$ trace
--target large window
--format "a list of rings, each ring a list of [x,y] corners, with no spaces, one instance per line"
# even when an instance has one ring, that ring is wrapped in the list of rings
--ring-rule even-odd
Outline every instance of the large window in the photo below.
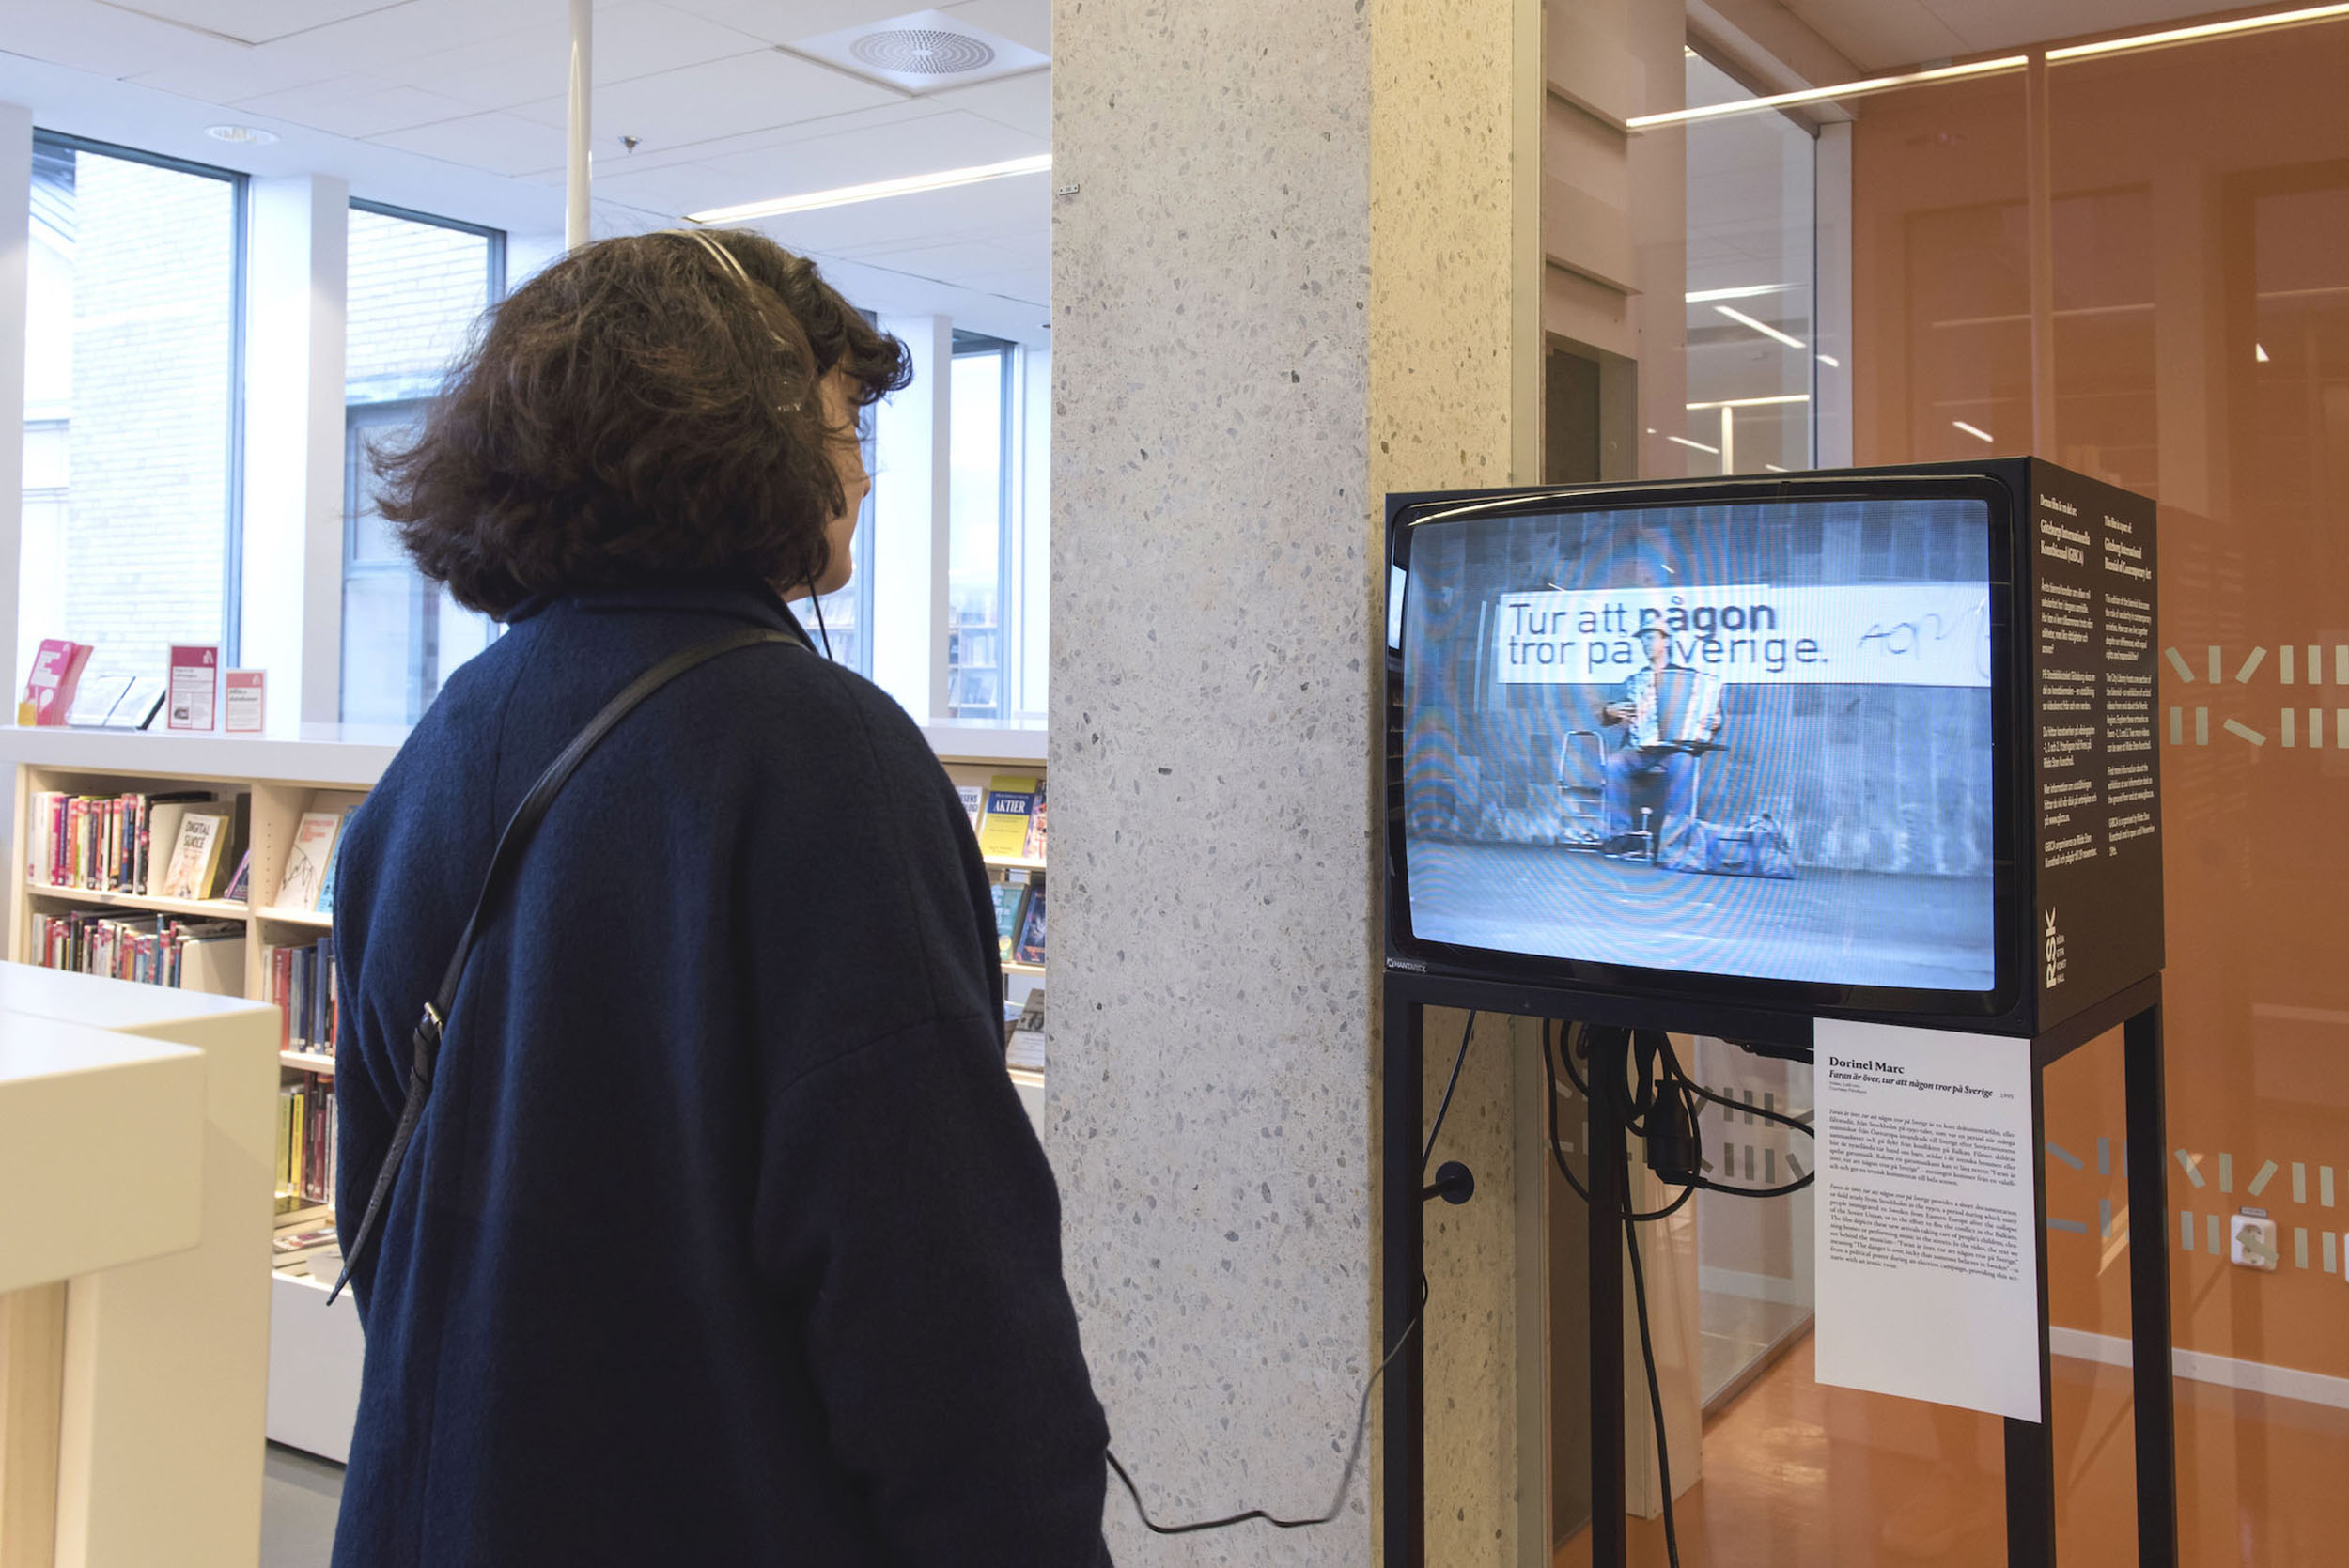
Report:
[[[1807,127],[1781,114],[1735,116],[1693,124],[1685,132],[1687,168],[1687,388],[1685,427],[1650,436],[1650,460],[1657,472],[1693,474],[1799,471],[1813,466],[1814,390],[1822,361],[1814,304],[1816,141]],[[1729,102],[1752,95],[1719,67],[1690,49],[1685,56],[1687,101],[1691,107]]]
[[[96,647],[85,675],[163,673],[171,644],[218,644],[234,659],[238,528],[239,301],[241,295],[242,177],[42,132],[36,134],[32,164],[23,505],[17,669],[19,685],[41,639],[64,636]]]
[[[851,547],[852,575],[848,585],[815,601],[795,601],[794,614],[836,661],[869,677],[873,671],[875,506],[870,489],[862,503]],[[873,413],[868,409],[861,414],[863,458],[868,475],[879,472]]]
[[[948,708],[951,717],[1001,719],[1012,710],[1008,638],[1015,468],[1012,452],[1015,346],[1001,340],[957,332],[949,389],[950,497],[948,595]]]
[[[505,256],[501,233],[354,201],[350,214],[346,383],[346,501],[341,714],[347,722],[411,723],[420,717],[451,672],[496,634],[493,623],[466,610],[413,570],[376,507],[369,448],[407,437],[487,307],[504,293]]]

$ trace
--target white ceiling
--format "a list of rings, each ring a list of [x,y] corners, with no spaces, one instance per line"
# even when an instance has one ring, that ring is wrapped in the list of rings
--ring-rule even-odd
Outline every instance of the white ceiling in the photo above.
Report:
[[[533,234],[560,230],[568,75],[567,13],[561,0],[0,0],[0,97],[31,104],[40,125],[261,174],[319,172],[350,178],[354,194]],[[1050,151],[1050,70],[915,95],[779,50],[777,45],[925,8],[922,0],[596,0],[595,191],[599,232],[664,226],[687,211]],[[886,310],[943,310],[980,331],[1039,341],[1050,303],[1049,175],[799,215],[759,225],[817,257],[863,303]],[[930,8],[1049,54],[1050,0],[950,0]],[[223,119],[273,130],[286,139],[273,148],[236,149],[202,134]]]
[[[2154,27],[2219,8],[2206,0],[1783,0],[1785,8],[1864,70],[1880,70],[1960,56],[1999,53],[2060,39]]]

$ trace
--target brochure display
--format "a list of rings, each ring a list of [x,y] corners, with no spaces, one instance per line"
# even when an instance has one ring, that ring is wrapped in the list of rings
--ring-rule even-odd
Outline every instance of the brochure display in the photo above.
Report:
[[[1988,1410],[2005,1418],[2008,1561],[2055,1562],[2042,1080],[2046,1066],[2111,1029],[2124,1030],[2131,1213],[2166,1214],[2159,989],[2163,935],[2157,757],[2152,737],[2156,555],[2151,502],[2032,458],[1796,475],[1390,497],[1383,1181],[1387,1561],[1424,1562],[1421,1302],[1423,1203],[1445,1192],[1423,1172],[1424,1010],[1440,1005],[1587,1025],[1591,1563],[1625,1563],[1625,1255],[1628,1194],[1630,1031],[1693,1033],[1812,1063],[1818,1105],[1818,1380]],[[2177,1553],[2167,1255],[2158,1244],[2130,1248],[2139,1562],[2174,1568]],[[1670,1174],[1651,1124],[1647,1158],[1668,1186],[1698,1182],[1693,1152]],[[1957,1340],[1980,1350],[1979,1366],[1949,1357]]]

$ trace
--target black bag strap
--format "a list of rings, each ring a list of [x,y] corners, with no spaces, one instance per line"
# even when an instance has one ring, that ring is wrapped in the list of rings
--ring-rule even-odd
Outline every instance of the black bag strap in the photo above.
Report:
[[[401,1111],[357,1230],[344,1252],[344,1265],[327,1299],[330,1305],[347,1284],[386,1204],[430,1093],[443,1030],[476,938],[510,879],[513,867],[556,796],[584,758],[629,713],[671,681],[707,662],[739,649],[769,644],[805,648],[804,643],[780,630],[755,628],[732,632],[667,656],[615,694],[544,770],[504,826],[477,896],[432,1001],[426,1005],[412,1036],[412,1063]]]

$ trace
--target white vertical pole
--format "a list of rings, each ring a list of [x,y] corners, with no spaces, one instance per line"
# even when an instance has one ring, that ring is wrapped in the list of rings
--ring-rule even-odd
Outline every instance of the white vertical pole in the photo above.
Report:
[[[1719,410],[1719,443],[1720,448],[1721,473],[1725,475],[1735,472],[1734,410],[1725,405]]]
[[[1853,245],[1852,124],[1846,121],[1823,125],[1815,147],[1814,350],[1838,362],[1832,366],[1814,357],[1815,467],[1848,467],[1854,460],[1854,361],[1852,308]]]
[[[577,249],[589,240],[589,190],[591,174],[592,46],[593,0],[569,0],[570,33],[567,179],[566,249]]]
[[[875,411],[879,465],[874,492],[874,679],[920,722],[942,716],[946,707],[948,582],[951,469],[949,435],[952,323],[945,316],[882,318],[880,326],[906,344],[913,375],[911,385],[883,401]]]
[[[339,720],[344,509],[346,321],[349,182],[327,175],[253,179],[248,286],[242,574],[242,661],[269,673],[267,712],[272,733],[290,722],[330,723]]]
[[[15,699],[29,670],[30,651],[38,643],[25,641],[34,629],[19,627],[21,568],[30,226],[29,220],[33,126],[29,108],[0,103],[0,429],[7,437],[0,441],[0,649],[13,650],[10,685],[0,700],[0,722],[13,722]]]

